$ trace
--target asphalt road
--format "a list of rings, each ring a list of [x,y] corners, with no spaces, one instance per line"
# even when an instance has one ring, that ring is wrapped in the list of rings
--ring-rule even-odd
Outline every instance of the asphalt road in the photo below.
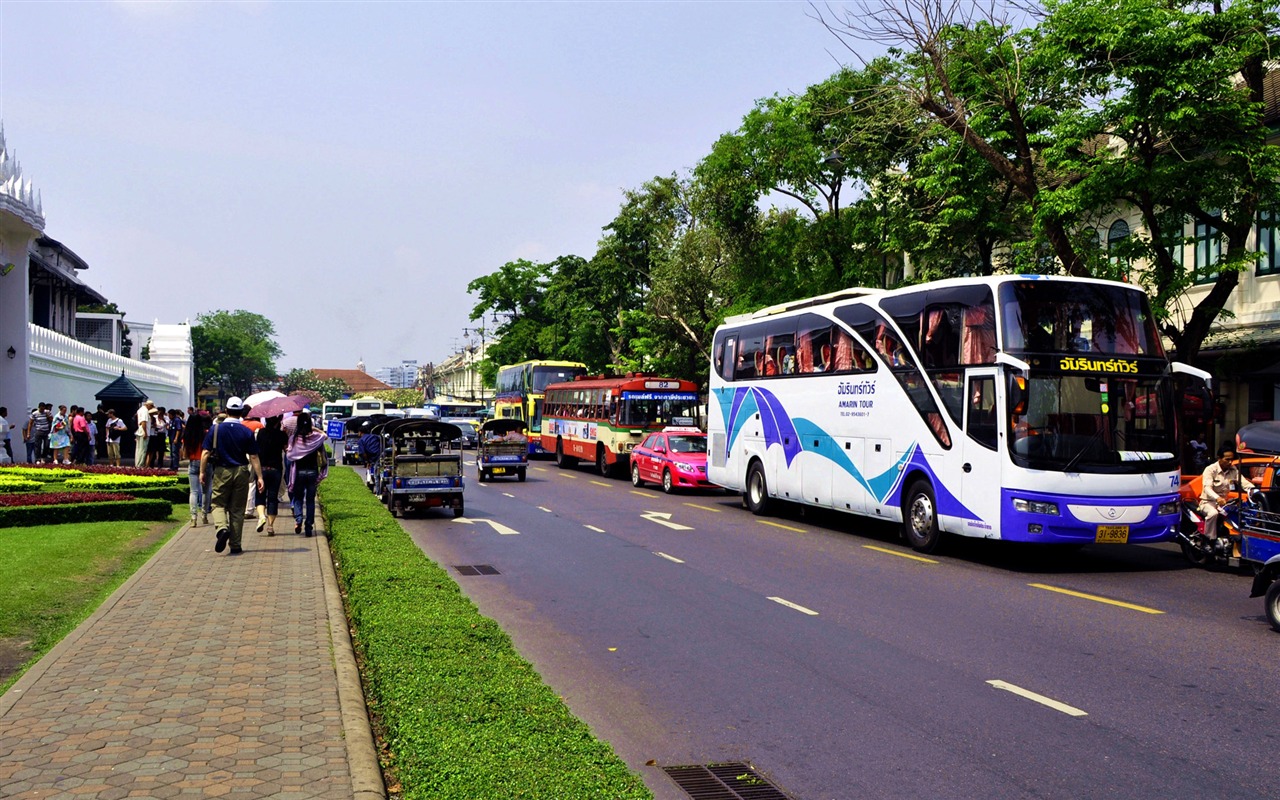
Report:
[[[465,519],[438,512],[402,521],[426,553],[443,566],[491,564],[499,575],[454,576],[484,614],[498,621],[550,685],[643,776],[659,798],[688,799],[658,767],[746,761],[795,800],[838,798],[1037,798],[1272,797],[1280,775],[1274,749],[1279,635],[1271,631],[1244,575],[1190,569],[1173,546],[1092,546],[1070,555],[983,542],[959,541],[941,555],[924,560],[899,543],[894,528],[868,519],[791,511],[775,517],[754,517],[723,493],[665,495],[659,490],[537,461],[527,481],[476,482],[469,466]]]

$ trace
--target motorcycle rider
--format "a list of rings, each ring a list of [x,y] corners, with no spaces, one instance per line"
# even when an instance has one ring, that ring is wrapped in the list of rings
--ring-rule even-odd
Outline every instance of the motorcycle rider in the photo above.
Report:
[[[1239,491],[1252,492],[1255,488],[1253,484],[1242,476],[1233,462],[1236,454],[1233,445],[1223,444],[1217,450],[1217,460],[1209,465],[1203,472],[1199,509],[1204,521],[1204,534],[1209,540],[1217,539],[1217,526],[1221,507],[1226,505],[1230,498],[1230,493]]]

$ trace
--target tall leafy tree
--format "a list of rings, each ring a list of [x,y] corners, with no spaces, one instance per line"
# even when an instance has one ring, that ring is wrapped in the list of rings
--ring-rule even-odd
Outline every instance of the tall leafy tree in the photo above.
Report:
[[[335,401],[351,393],[351,388],[345,381],[340,378],[321,379],[311,370],[297,368],[292,370],[283,377],[280,390],[288,394],[307,392],[313,393],[325,401]]]
[[[1259,211],[1280,208],[1280,148],[1270,145],[1264,100],[1266,65],[1280,46],[1280,17],[1272,0],[1238,0],[1210,5],[1194,0],[1050,0],[1042,26],[1044,56],[1066,65],[1080,80],[1091,101],[1063,120],[1049,156],[1080,179],[1060,199],[1083,209],[1134,208],[1140,213],[1144,230],[1124,244],[1120,255],[1125,261],[1140,259],[1149,267],[1133,276],[1147,287],[1157,308],[1166,312],[1163,327],[1180,359],[1193,361],[1239,280],[1240,270],[1250,268],[1258,256],[1248,245]],[[1187,221],[1218,232],[1223,243],[1221,259],[1196,270],[1183,265],[1181,255]],[[1213,285],[1183,320],[1171,313],[1195,282],[1209,279]]]
[[[218,386],[227,393],[244,396],[252,393],[254,382],[274,378],[276,374],[275,361],[283,353],[275,340],[275,325],[262,315],[242,310],[231,311],[219,310],[198,315],[192,329],[193,358],[197,382],[201,385]]]

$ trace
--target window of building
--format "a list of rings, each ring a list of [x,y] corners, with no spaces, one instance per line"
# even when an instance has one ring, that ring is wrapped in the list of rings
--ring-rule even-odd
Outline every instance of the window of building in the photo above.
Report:
[[[1201,221],[1197,220],[1195,224],[1194,251],[1193,268],[1195,272],[1197,283],[1209,283],[1215,281],[1218,276],[1218,270],[1208,270],[1218,263],[1222,254],[1222,246],[1221,233],[1216,227]]]
[[[1280,274],[1280,231],[1276,224],[1276,216],[1274,212],[1265,211],[1260,213],[1256,229],[1257,247],[1259,258],[1256,268],[1256,274],[1262,275]]]

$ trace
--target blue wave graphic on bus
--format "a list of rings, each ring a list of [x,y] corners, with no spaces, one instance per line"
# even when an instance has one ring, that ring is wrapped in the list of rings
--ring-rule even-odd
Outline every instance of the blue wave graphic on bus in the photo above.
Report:
[[[822,427],[805,418],[792,419],[776,396],[767,390],[755,386],[715,389],[726,432],[725,453],[727,457],[743,427],[756,413],[760,414],[766,450],[774,444],[782,446],[788,468],[799,453],[805,450],[803,440],[831,441],[831,437]],[[878,475],[866,477],[843,451],[833,447],[811,451],[829,460],[856,480],[880,504],[900,506],[902,501],[900,482],[912,466],[928,475],[933,486],[938,512],[943,515],[972,519],[980,518],[964,506],[940,480],[917,443],[913,443],[894,464]]]

